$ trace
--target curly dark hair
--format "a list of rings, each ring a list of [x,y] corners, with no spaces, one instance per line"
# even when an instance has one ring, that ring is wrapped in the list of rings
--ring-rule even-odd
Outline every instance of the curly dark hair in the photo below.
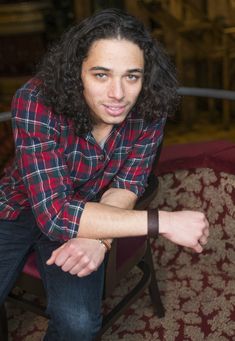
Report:
[[[45,57],[39,69],[38,76],[42,81],[42,90],[45,103],[51,107],[56,114],[63,114],[74,119],[76,128],[76,133],[80,135],[92,129],[92,121],[88,107],[83,96],[83,86],[81,78],[81,69],[83,60],[87,57],[91,46],[96,41],[102,39],[119,38],[128,40],[138,45],[144,54],[145,67],[144,68],[144,77],[142,89],[138,99],[135,105],[136,113],[148,122],[174,112],[179,102],[179,97],[177,94],[177,82],[175,69],[161,45],[153,39],[148,31],[138,19],[117,9],[107,9],[101,11],[86,19],[69,29],[62,37],[60,41],[51,48]]]

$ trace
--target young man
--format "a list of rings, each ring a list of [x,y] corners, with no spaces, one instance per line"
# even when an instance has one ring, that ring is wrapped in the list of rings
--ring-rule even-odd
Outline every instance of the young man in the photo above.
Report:
[[[22,268],[30,250],[34,248],[38,256],[39,267],[47,294],[50,319],[45,340],[93,340],[101,325],[101,306],[105,253],[111,246],[112,238],[130,236],[157,235],[157,231],[173,242],[200,252],[208,237],[208,223],[203,213],[188,211],[177,212],[139,211],[133,210],[137,198],[143,193],[153,160],[163,137],[163,130],[167,114],[173,111],[178,100],[176,89],[177,84],[174,72],[161,48],[152,39],[141,23],[131,16],[110,8],[94,15],[68,31],[46,57],[37,75],[16,92],[12,104],[12,115],[16,152],[16,157],[0,183],[0,297],[3,302]]]

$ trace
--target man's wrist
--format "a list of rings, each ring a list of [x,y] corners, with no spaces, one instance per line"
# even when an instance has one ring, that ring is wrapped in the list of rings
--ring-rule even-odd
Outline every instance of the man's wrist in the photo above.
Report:
[[[158,208],[154,208],[156,209],[148,209],[147,212],[147,231],[148,237],[150,237],[157,238],[159,234],[159,215]]]
[[[166,234],[169,230],[170,224],[170,217],[172,212],[164,211],[159,211],[159,234],[162,235]]]
[[[107,253],[108,252],[111,250],[111,244],[112,240],[111,239],[107,240],[109,239],[98,239],[98,240],[103,247],[104,245],[104,247]]]

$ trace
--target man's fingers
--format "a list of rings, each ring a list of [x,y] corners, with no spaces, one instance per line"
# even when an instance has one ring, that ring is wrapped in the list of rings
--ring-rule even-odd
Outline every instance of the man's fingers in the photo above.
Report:
[[[77,262],[76,258],[75,260],[74,257],[68,257],[64,262],[61,267],[61,269],[65,272],[70,272],[71,269],[75,266],[76,266]]]
[[[64,243],[63,245],[53,251],[50,257],[47,261],[46,263],[47,265],[51,265],[54,264],[58,255],[61,251],[61,249],[63,249],[65,245]]]
[[[95,271],[97,271],[100,262],[96,263],[98,262],[96,260],[92,260],[88,262],[86,261],[82,261],[77,264],[72,268],[69,271],[70,274],[72,275],[76,275],[79,277],[83,277],[88,275]]]
[[[61,267],[63,271],[68,272],[72,273],[70,274],[75,274],[80,271],[84,268],[88,267],[90,262],[89,258],[86,256],[82,256],[84,257],[69,257],[64,263]]]
[[[77,273],[78,278],[79,277],[84,277],[92,273],[92,272],[98,270],[96,269],[97,270],[92,270],[88,268],[85,268],[81,270]]]
[[[86,267],[84,267],[80,265],[76,266],[69,271],[70,274],[73,275],[77,275],[79,277],[83,277],[88,275],[92,272],[93,272],[92,270],[85,266]]]
[[[57,255],[55,261],[55,263],[56,265],[61,267],[66,263],[70,256],[66,251],[62,249]]]
[[[58,249],[56,250],[54,250],[51,255],[49,259],[48,259],[46,263],[47,265],[51,265],[54,264],[58,253],[59,253]]]
[[[202,246],[198,243],[193,249],[198,253],[201,253],[203,250]]]
[[[199,239],[199,243],[202,245],[206,245],[207,243],[207,236],[204,235]]]
[[[203,234],[207,237],[209,237],[209,228],[205,228],[207,229],[204,229]]]
[[[50,257],[47,261],[47,265],[55,264],[60,267],[62,271],[75,275],[82,277],[86,276],[97,270],[104,258],[104,248],[100,247],[100,243],[97,242],[97,240],[85,239],[72,239],[65,243],[60,247],[58,249],[54,250]]]

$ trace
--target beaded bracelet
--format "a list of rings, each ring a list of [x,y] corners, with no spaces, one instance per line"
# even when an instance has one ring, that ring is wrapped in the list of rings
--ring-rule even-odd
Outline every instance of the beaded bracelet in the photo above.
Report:
[[[106,248],[106,251],[110,251],[111,249],[111,243],[109,241],[101,239],[98,239],[98,240],[100,243],[101,244]]]

